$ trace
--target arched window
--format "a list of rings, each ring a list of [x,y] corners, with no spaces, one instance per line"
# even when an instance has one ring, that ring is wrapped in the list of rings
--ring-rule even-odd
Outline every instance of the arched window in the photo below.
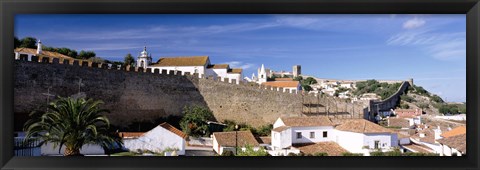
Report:
[[[263,78],[263,75],[261,75],[261,78]]]
[[[196,69],[195,68],[194,73],[198,73],[198,69]]]
[[[144,65],[144,61],[142,59],[140,66],[141,67],[146,67]]]

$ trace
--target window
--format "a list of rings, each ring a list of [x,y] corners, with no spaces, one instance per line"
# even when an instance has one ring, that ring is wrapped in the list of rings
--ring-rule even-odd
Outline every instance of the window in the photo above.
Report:
[[[324,131],[323,134],[323,138],[327,138],[328,136],[327,131]]]
[[[315,132],[310,132],[310,138],[315,138]]]
[[[297,132],[296,135],[297,133],[297,139],[303,138],[302,137],[302,136],[301,132]]]
[[[377,149],[379,148],[379,142],[381,141],[376,140],[378,141],[374,141],[374,148]]]

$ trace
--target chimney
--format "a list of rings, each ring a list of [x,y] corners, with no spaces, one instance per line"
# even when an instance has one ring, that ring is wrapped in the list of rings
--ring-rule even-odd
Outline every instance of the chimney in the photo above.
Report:
[[[38,40],[37,45],[37,54],[41,54],[42,50],[42,44],[40,40]]]

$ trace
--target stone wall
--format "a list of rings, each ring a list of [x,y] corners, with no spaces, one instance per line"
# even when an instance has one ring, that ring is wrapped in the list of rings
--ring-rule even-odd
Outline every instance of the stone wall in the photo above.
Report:
[[[151,121],[158,118],[172,115],[180,117],[183,106],[194,105],[208,106],[213,112],[218,122],[227,119],[248,123],[253,126],[258,126],[273,123],[279,116],[294,116],[303,115],[308,107],[304,103],[318,103],[317,109],[329,114],[341,112],[349,113],[364,114],[365,107],[326,97],[321,97],[277,91],[279,89],[250,84],[241,83],[238,85],[210,78],[201,78],[197,75],[173,75],[157,69],[152,73],[147,69],[140,69],[109,67],[96,63],[76,62],[64,61],[60,62],[56,59],[40,59],[34,58],[34,61],[27,61],[23,58],[14,62],[15,66],[14,113],[19,114],[28,113],[47,103],[47,100],[51,101],[54,97],[47,98],[48,94],[56,96],[85,96],[89,98],[99,99],[105,102],[104,107],[110,110],[107,116],[115,126],[126,126],[134,121]]]
[[[379,111],[387,111],[391,109],[393,109],[399,104],[400,100],[400,96],[406,92],[410,86],[411,85],[409,81],[404,81],[396,92],[391,96],[384,100],[380,101],[370,101],[370,115],[368,119],[373,120],[375,114]]]

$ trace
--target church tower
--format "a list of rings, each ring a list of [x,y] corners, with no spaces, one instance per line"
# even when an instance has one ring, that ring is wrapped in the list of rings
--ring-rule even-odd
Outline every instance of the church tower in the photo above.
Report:
[[[41,54],[42,52],[42,44],[40,40],[38,40],[37,45],[37,54]]]
[[[264,65],[262,64],[261,68],[258,74],[258,83],[261,84],[265,82],[267,82],[267,74],[265,70]]]
[[[137,61],[137,67],[147,68],[147,66],[148,66],[152,63],[152,59],[151,55],[149,56],[145,46],[143,51],[140,54],[140,56],[138,56]]]

